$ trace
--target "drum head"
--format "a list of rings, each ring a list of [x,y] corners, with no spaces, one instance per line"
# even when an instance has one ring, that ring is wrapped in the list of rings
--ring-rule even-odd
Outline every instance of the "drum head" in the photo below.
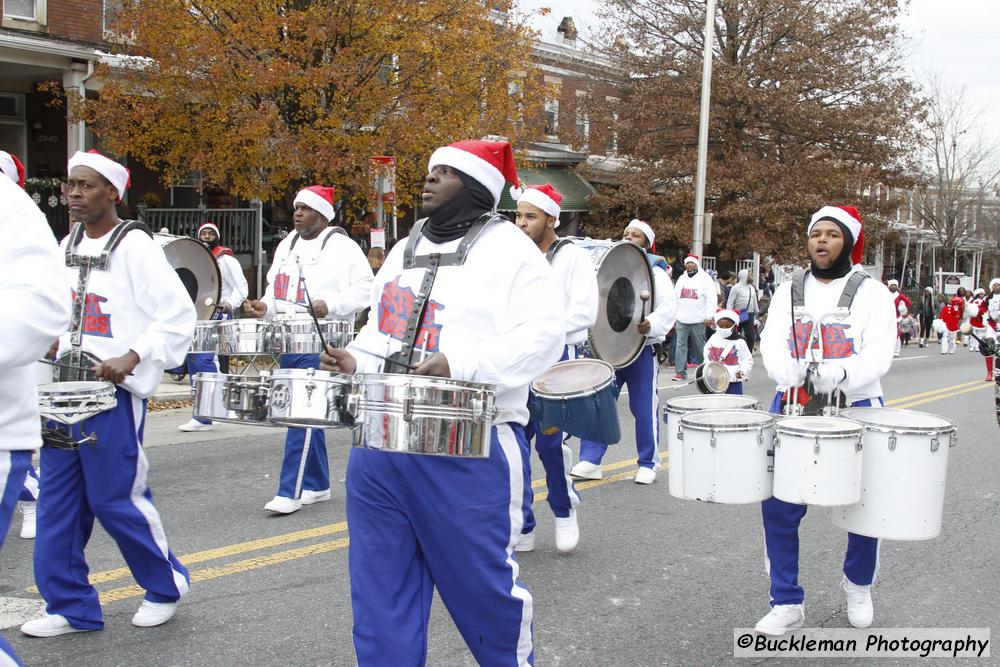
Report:
[[[769,426],[774,420],[774,415],[758,410],[726,409],[728,410],[704,410],[685,414],[682,418],[682,423],[702,427],[739,428],[737,427],[755,428]]]
[[[211,253],[202,243],[191,238],[159,234],[155,234],[154,238],[160,245],[168,262],[178,275],[194,305],[199,320],[211,319],[219,302],[221,293],[221,278],[219,269],[215,259]]]
[[[565,397],[575,395],[588,395],[608,384],[614,376],[614,369],[608,362],[590,359],[574,359],[558,363],[531,383],[531,388],[537,395],[545,397]]]
[[[596,322],[590,333],[590,344],[595,356],[619,368],[626,366],[636,358],[645,344],[645,336],[638,332],[637,325],[642,318],[643,304],[639,296],[642,291],[653,292],[652,273],[644,251],[631,242],[622,241],[612,245],[601,258],[597,273],[599,310]],[[646,306],[647,314],[653,306],[652,300]]]
[[[780,431],[808,434],[825,435],[847,435],[860,433],[862,429],[861,425],[852,420],[838,417],[808,416],[788,417],[780,419],[776,422],[776,428]]]
[[[671,399],[666,402],[667,410],[673,412],[685,412],[698,410],[721,409],[748,409],[757,405],[757,399],[750,396],[732,395],[722,394],[720,395],[696,395],[679,397]]]
[[[729,372],[723,364],[716,361],[707,361],[697,367],[696,374],[696,383],[700,391],[707,394],[722,394],[726,392],[730,384]]]
[[[896,408],[870,407],[850,408],[840,411],[841,416],[867,425],[871,425],[888,429],[898,429],[902,431],[935,432],[951,429],[954,425],[951,421],[939,416],[922,412]]]

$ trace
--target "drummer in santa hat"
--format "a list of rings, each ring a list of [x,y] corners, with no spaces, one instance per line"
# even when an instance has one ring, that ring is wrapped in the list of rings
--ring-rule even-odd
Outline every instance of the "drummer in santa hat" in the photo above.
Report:
[[[329,226],[335,215],[334,203],[335,189],[314,184],[299,191],[294,200],[294,230],[279,243],[267,276],[267,286],[262,299],[245,301],[244,311],[255,317],[270,318],[279,313],[300,314],[307,318],[310,304],[316,317],[353,321],[356,313],[368,305],[373,275],[365,254],[342,228]],[[277,493],[264,507],[265,511],[278,515],[292,514],[303,506],[331,500],[329,469],[324,430],[320,428],[288,428]],[[319,353],[309,354],[282,354],[279,359],[280,368],[319,368]]]
[[[813,393],[828,394],[839,388],[850,406],[883,406],[880,378],[890,369],[897,331],[893,299],[886,287],[863,272],[859,264],[863,255],[864,239],[860,216],[853,207],[824,206],[813,215],[808,226],[809,269],[780,284],[775,292],[761,340],[762,359],[770,377],[778,384],[770,412],[783,413],[783,398],[790,389],[806,385],[807,370],[806,349],[814,323],[808,319],[793,321],[793,285],[801,286],[806,312],[816,319],[835,311],[842,297],[854,292],[847,315],[841,319],[824,319],[821,328],[823,360],[811,375]],[[770,585],[771,611],[756,624],[757,631],[778,636],[804,625],[804,592],[798,581],[799,525],[808,507],[771,498],[761,503]],[[868,627],[874,618],[870,587],[875,578],[879,541],[875,538],[849,533],[841,584],[847,599],[848,620],[853,627]]]
[[[622,238],[643,249],[651,269],[653,281],[652,309],[637,325],[639,333],[645,336],[645,342],[638,356],[626,366],[615,371],[617,390],[627,386],[629,391],[629,406],[635,421],[635,435],[638,458],[634,483],[646,485],[652,484],[661,465],[659,449],[659,410],[658,377],[659,366],[653,346],[662,341],[675,324],[677,305],[664,260],[651,252],[655,250],[655,233],[649,224],[635,218],[627,224]],[[603,479],[602,461],[609,445],[584,439],[580,443],[580,460],[571,471],[572,476],[583,479]]]
[[[206,222],[197,229],[197,237],[210,250],[220,270],[221,282],[221,291],[218,319],[232,319],[233,313],[238,313],[241,306],[248,296],[248,285],[241,265],[230,248],[221,245],[221,236],[218,226],[212,222]],[[211,353],[189,353],[186,362],[188,376],[191,381],[198,372],[214,373],[218,371],[215,355]],[[183,432],[192,432],[210,430],[215,427],[211,421],[194,417],[177,428]]]
[[[486,458],[394,453],[359,447],[352,448],[346,476],[347,518],[351,532],[349,562],[356,657],[360,667],[425,664],[432,593],[438,592],[478,665],[533,665],[532,596],[519,580],[519,566],[513,552],[523,524],[523,463],[529,382],[557,361],[563,350],[565,325],[561,312],[565,306],[544,256],[516,226],[494,213],[505,184],[518,182],[510,143],[470,140],[441,147],[431,155],[421,194],[423,214],[407,240],[395,244],[376,276],[371,301],[372,317],[345,351],[329,348],[322,357],[324,370],[347,373],[384,373],[386,356],[417,367],[411,371],[425,384],[441,378],[494,384],[496,413],[490,426],[490,449]],[[423,314],[413,306],[419,294],[427,295]],[[428,285],[432,258],[441,263]],[[447,433],[426,435],[447,445]],[[467,246],[464,261],[456,254]]]
[[[546,257],[552,268],[554,280],[564,300],[563,316],[566,334],[566,344],[560,361],[578,358],[577,345],[587,341],[588,331],[596,321],[598,310],[598,282],[589,253],[566,239],[559,239],[555,231],[558,226],[562,196],[550,183],[523,189],[511,188],[511,193],[517,204],[515,223]],[[534,550],[535,534],[535,519],[532,509],[533,493],[531,487],[530,443],[533,439],[545,472],[549,506],[555,515],[556,549],[564,553],[575,549],[580,539],[576,508],[580,500],[568,471],[574,455],[564,440],[564,434],[557,428],[545,430],[539,422],[532,420],[525,427],[525,437],[529,448],[523,453],[525,490],[525,521],[515,551],[526,552]]]
[[[899,291],[899,281],[895,279],[891,279],[887,282],[887,286],[893,299],[894,316],[899,320],[905,310],[912,308],[912,304],[911,300]],[[900,356],[901,346],[901,338],[898,332],[894,350],[894,356]]]
[[[725,366],[728,372],[730,382],[726,394],[743,395],[743,382],[749,378],[753,365],[753,356],[744,338],[740,337],[737,331],[739,320],[739,315],[735,310],[723,309],[716,313],[714,319],[716,327],[715,331],[705,344],[703,352],[705,360],[717,362]]]

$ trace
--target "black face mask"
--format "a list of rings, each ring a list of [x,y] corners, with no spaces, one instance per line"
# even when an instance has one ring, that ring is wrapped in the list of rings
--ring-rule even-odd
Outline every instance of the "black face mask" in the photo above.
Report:
[[[207,242],[203,241],[201,242],[205,245],[211,250],[213,250],[219,246],[221,241],[216,237],[211,241]]]
[[[428,214],[427,221],[422,232],[427,238],[436,243],[442,243],[461,238],[476,220],[493,209],[494,201],[492,194],[478,181],[456,169],[455,171],[466,187],[455,196]]]
[[[835,222],[840,229],[844,240],[844,245],[840,254],[830,266],[824,269],[817,267],[814,262],[810,261],[810,271],[815,277],[823,279],[836,279],[847,275],[852,269],[851,253],[854,245],[853,237],[849,229],[839,221],[829,218],[822,218],[822,220],[827,220]]]
[[[686,271],[686,273],[689,277],[693,277],[697,272],[697,269],[693,270],[690,270]]]

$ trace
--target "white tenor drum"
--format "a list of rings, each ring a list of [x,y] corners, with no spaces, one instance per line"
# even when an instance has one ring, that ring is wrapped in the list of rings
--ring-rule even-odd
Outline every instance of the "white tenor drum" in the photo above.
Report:
[[[860,502],[833,510],[833,524],[850,532],[871,537],[900,540],[921,540],[937,537],[941,529],[949,448],[957,443],[956,427],[949,420],[930,414],[908,410],[888,408],[852,408],[841,411],[841,415],[861,423],[864,428],[864,464]]]
[[[667,426],[668,462],[668,479],[669,493],[676,498],[685,498],[683,490],[683,451],[679,437],[682,415],[693,411],[708,410],[743,410],[760,408],[757,399],[751,396],[731,395],[721,394],[719,395],[696,395],[673,398],[666,402],[664,410],[664,421]]]
[[[862,426],[854,421],[839,417],[801,416],[778,419],[775,426],[776,434],[774,461],[773,496],[786,502],[803,505],[836,506],[848,505],[858,502],[861,495],[862,457]]]
[[[683,493],[686,498],[708,502],[727,504],[743,504],[763,501],[772,496],[773,476],[771,463],[775,434],[774,427],[775,415],[759,410],[738,409],[734,410],[706,410],[687,413],[681,417],[680,433],[683,449]]]
[[[352,376],[313,369],[278,369],[271,372],[269,381],[267,418],[271,423],[296,427],[320,427],[353,426],[353,418],[346,410],[347,399],[352,389]]]
[[[490,452],[491,426],[496,413],[495,402],[496,385],[438,378],[393,374],[356,374],[348,406],[359,427],[355,432],[353,446],[386,451],[470,458],[488,458]]]

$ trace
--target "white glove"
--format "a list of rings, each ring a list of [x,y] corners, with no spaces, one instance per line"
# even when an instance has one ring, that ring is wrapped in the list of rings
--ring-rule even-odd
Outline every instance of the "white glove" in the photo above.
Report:
[[[846,371],[839,365],[828,363],[819,363],[812,377],[812,384],[815,390],[823,394],[831,394],[836,388],[846,377]]]
[[[778,369],[774,374],[774,379],[780,387],[785,387],[789,388],[802,386],[806,376],[807,366],[805,362],[793,359]]]

